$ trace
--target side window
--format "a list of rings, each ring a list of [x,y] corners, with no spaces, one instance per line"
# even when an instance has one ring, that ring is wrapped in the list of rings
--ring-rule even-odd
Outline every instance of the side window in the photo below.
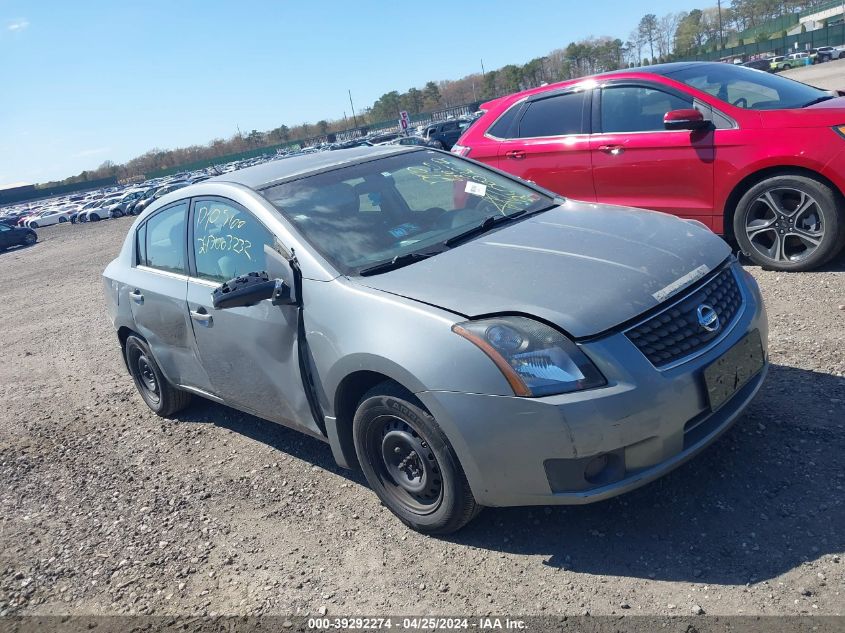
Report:
[[[194,203],[193,224],[193,245],[197,277],[222,283],[242,274],[266,270],[266,257],[263,246],[273,244],[274,240],[272,233],[261,224],[253,215],[234,203],[215,199],[199,200]]]
[[[573,92],[530,102],[520,121],[519,126],[518,136],[522,138],[553,136],[584,133],[583,118],[583,112],[585,92]]]
[[[145,244],[145,261],[147,266],[167,271],[184,274],[186,272],[185,259],[187,201],[175,205],[155,214],[145,223],[146,229]]]
[[[612,86],[602,90],[601,105],[601,125],[603,133],[623,132],[664,131],[663,117],[669,111],[692,107],[692,101],[683,99],[656,89],[639,86]]]

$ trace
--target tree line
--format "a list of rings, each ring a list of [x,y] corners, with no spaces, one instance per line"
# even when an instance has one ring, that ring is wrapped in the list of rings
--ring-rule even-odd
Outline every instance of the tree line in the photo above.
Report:
[[[268,131],[252,130],[245,134],[239,132],[227,138],[216,138],[206,144],[172,149],[153,149],[122,164],[106,161],[97,168],[48,185],[76,183],[110,177],[124,178],[161,171],[246,151],[304,140],[360,126],[396,119],[400,110],[407,110],[411,115],[489,99],[546,83],[551,83],[618,69],[668,61],[723,47],[744,31],[759,27],[777,18],[823,4],[827,0],[733,0],[730,4],[670,13],[659,17],[653,13],[644,15],[625,40],[605,36],[585,38],[522,64],[511,64],[482,73],[474,73],[455,80],[428,81],[422,88],[412,87],[405,92],[393,91],[385,93],[351,120],[347,117],[288,126],[284,124]],[[757,42],[782,34],[761,32],[756,35]]]

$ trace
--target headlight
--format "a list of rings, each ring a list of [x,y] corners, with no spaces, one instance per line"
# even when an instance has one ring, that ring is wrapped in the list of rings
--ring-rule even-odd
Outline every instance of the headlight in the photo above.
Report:
[[[605,378],[581,350],[565,336],[549,326],[525,317],[500,317],[456,324],[451,328],[454,332],[470,341],[490,357],[508,381],[516,396],[533,397],[564,393],[600,387],[606,384]]]

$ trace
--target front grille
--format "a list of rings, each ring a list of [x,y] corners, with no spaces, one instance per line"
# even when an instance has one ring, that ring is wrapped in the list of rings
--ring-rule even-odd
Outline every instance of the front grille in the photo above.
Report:
[[[655,367],[663,368],[704,349],[715,339],[719,338],[730,328],[738,314],[743,298],[736,279],[730,267],[726,267],[712,278],[696,288],[675,304],[656,315],[626,331],[626,335]],[[700,325],[697,310],[704,303],[714,309],[719,318],[720,327],[715,332],[709,332]]]

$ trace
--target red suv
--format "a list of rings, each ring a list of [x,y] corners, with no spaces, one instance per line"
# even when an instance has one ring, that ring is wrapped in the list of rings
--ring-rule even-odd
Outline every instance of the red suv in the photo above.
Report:
[[[625,70],[541,87],[490,101],[481,107],[486,113],[466,131],[451,151],[494,166],[571,198],[663,211],[699,221],[733,241],[756,263],[771,269],[797,271],[815,268],[837,255],[845,241],[845,98],[783,77],[730,64],[714,63],[672,63],[640,69]]]

